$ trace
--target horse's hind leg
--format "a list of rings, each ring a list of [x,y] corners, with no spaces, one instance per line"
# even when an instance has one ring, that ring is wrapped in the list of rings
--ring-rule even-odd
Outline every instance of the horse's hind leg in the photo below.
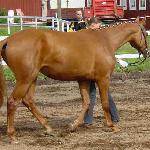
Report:
[[[17,107],[21,100],[25,95],[27,91],[30,86],[30,82],[24,81],[17,81],[16,84],[15,88],[12,93],[8,99],[7,104],[7,132],[11,140],[11,143],[15,143],[17,142],[16,140],[15,133],[14,122],[15,112],[17,108]]]
[[[46,127],[47,134],[49,134],[53,131],[52,130],[48,124],[47,121],[41,114],[38,110],[36,106],[33,98],[35,93],[35,87],[36,81],[34,81],[28,91],[23,101],[23,103],[31,112],[37,119],[41,124],[45,129]]]
[[[84,120],[85,114],[88,110],[89,106],[89,82],[87,81],[82,81],[78,82],[79,84],[80,92],[82,99],[82,110],[79,116],[74,122],[71,126],[72,131],[73,130],[77,128],[78,126],[82,124]]]

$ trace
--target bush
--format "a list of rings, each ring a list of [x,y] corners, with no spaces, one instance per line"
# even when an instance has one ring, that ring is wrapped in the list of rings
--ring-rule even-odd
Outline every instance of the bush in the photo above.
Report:
[[[14,22],[16,23],[20,23],[20,18],[14,18]],[[16,11],[14,15],[17,16],[17,15]]]
[[[1,8],[3,9],[0,9],[0,16],[7,16],[7,10],[5,8]],[[0,23],[7,23],[7,18],[0,18]]]

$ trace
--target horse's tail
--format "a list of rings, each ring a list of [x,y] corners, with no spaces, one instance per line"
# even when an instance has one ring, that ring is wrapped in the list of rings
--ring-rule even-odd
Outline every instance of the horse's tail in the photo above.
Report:
[[[4,100],[5,88],[5,82],[3,70],[2,61],[2,57],[1,53],[2,55],[2,50],[4,50],[5,49],[7,44],[7,40],[2,40],[4,41],[0,41],[0,108],[2,105]]]

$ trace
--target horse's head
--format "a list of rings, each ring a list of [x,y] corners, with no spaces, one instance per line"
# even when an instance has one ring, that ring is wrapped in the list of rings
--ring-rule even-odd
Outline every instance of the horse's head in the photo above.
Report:
[[[138,50],[139,54],[143,54],[144,58],[150,57],[150,49],[148,49],[147,42],[146,38],[148,35],[144,27],[145,23],[146,25],[146,20],[145,18],[140,21],[138,16],[137,19],[135,21],[137,24],[137,29],[135,33],[134,35],[133,33],[133,35],[130,41],[129,41],[132,47],[136,48]]]

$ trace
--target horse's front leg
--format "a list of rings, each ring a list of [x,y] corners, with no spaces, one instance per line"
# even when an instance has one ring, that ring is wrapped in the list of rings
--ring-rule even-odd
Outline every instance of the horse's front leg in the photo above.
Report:
[[[83,123],[84,118],[85,114],[88,110],[89,106],[89,81],[80,81],[78,82],[79,84],[80,92],[82,99],[82,110],[79,116],[74,122],[71,126],[71,129],[74,130],[80,125]]]
[[[9,136],[11,141],[9,141],[13,144],[18,143],[17,139],[16,138],[14,123],[15,113],[18,105],[22,100],[22,99],[26,93],[30,85],[30,82],[26,83],[24,82],[26,81],[17,81],[15,88],[12,93],[10,97],[8,98],[7,105],[7,130],[8,136]]]
[[[109,84],[110,80],[110,76],[106,76],[104,77],[103,77],[98,80],[97,79],[97,84],[98,86],[101,99],[102,106],[104,113],[104,117],[105,115],[106,122],[108,126],[109,127],[115,132],[119,131],[119,128],[115,125],[113,123],[111,117],[109,105],[108,96]]]

